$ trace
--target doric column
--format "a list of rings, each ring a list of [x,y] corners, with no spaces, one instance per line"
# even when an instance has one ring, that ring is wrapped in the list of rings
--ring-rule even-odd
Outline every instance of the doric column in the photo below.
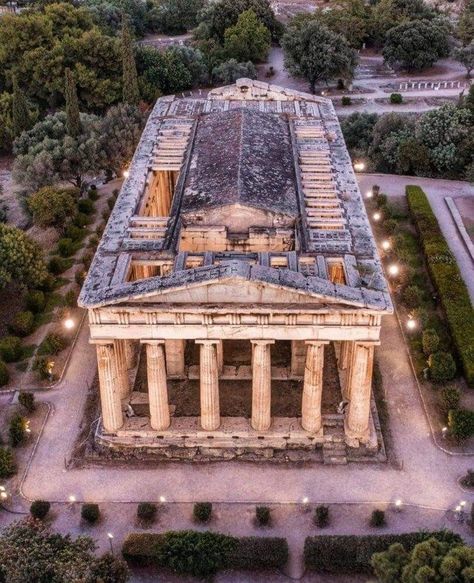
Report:
[[[218,368],[219,374],[222,374],[224,366],[223,340],[219,340],[217,343],[216,347],[217,353],[217,358]]]
[[[97,351],[97,356],[99,380],[101,404],[102,416],[102,421],[104,428],[107,432],[114,432],[120,428],[123,424],[123,417],[121,405],[121,401],[120,388],[117,379],[117,367],[114,345],[111,341],[110,343],[98,343],[96,347]]]
[[[125,353],[126,365],[129,370],[134,368],[136,364],[136,341],[132,340],[124,340],[125,346]]]
[[[258,431],[264,431],[268,430],[271,424],[271,362],[270,347],[274,340],[252,340],[253,349],[252,376],[252,415],[251,424],[254,429]]]
[[[152,428],[158,430],[166,430],[170,425],[170,417],[168,397],[164,345],[164,341],[156,340],[158,341],[146,341],[147,371],[149,401],[150,417],[150,423]]]
[[[342,341],[340,344],[339,356],[338,365],[341,370],[346,370],[349,365],[353,343],[352,341]]]
[[[302,400],[302,427],[307,431],[315,433],[321,430],[321,406],[323,383],[324,353],[324,346],[327,342],[308,341],[307,343],[307,352],[304,376],[304,382]]]
[[[204,430],[212,431],[217,429],[220,425],[219,389],[218,378],[217,346],[218,340],[196,340],[196,344],[200,344],[200,392],[201,414],[201,425]]]
[[[303,377],[305,369],[306,349],[305,341],[293,340],[291,342],[291,366],[290,373],[291,377]]]
[[[119,387],[120,395],[121,399],[128,397],[130,392],[126,354],[126,340],[118,339],[113,341],[114,345],[115,357],[117,369],[117,383]]]
[[[177,339],[165,340],[166,363],[167,373],[170,377],[184,377],[185,371],[185,340]]]
[[[348,375],[348,391],[349,405],[345,420],[345,433],[347,438],[351,440],[358,440],[362,442],[367,442],[369,435],[369,422],[374,351],[374,343],[354,342],[353,344],[351,360]]]

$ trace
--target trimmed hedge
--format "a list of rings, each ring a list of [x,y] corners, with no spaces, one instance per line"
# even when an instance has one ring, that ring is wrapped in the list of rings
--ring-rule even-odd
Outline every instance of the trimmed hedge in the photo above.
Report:
[[[461,543],[462,540],[460,536],[450,531],[436,531],[434,532],[418,532],[398,534],[370,535],[361,536],[349,535],[335,535],[306,537],[304,547],[304,561],[307,569],[315,571],[333,573],[372,573],[371,558],[374,553],[385,551],[394,543],[401,543],[408,552],[417,544],[433,537],[441,541]]]
[[[171,569],[178,573],[189,573],[199,576],[211,575],[221,570],[230,569],[251,570],[255,571],[282,568],[288,560],[288,545],[286,539],[273,537],[244,537],[238,538],[211,532],[189,531],[171,531],[164,533],[132,533],[127,536],[122,547],[122,555],[130,564],[140,566],[153,566]]]
[[[466,380],[470,386],[474,386],[474,314],[467,289],[463,280],[456,262],[443,236],[425,193],[419,186],[407,186],[406,191],[409,208],[421,240],[429,271],[433,282],[438,291],[441,303],[445,312],[451,335],[461,362]]]

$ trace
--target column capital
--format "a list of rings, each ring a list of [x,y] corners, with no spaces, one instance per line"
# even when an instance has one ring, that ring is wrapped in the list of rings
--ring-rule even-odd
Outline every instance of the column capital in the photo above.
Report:
[[[220,340],[221,339],[195,339],[195,343],[197,344],[206,345],[215,345],[219,344]]]
[[[96,345],[100,346],[113,345],[115,339],[106,339],[90,338],[89,340],[89,344]]]
[[[159,345],[164,344],[165,340],[163,339],[140,339],[140,344],[142,344]]]
[[[306,340],[305,343],[307,345],[317,345],[315,346],[323,345],[327,345],[331,342],[328,340]]]
[[[274,344],[275,342],[275,340],[267,339],[258,339],[256,340],[250,340],[251,343],[257,345],[267,345]]]

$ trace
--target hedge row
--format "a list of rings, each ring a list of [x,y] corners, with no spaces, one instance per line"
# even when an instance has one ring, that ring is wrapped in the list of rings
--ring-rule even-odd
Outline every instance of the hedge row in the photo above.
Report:
[[[242,537],[238,538],[211,532],[189,531],[171,531],[164,533],[130,533],[123,543],[122,552],[124,559],[132,565],[143,566],[156,566],[162,568],[168,568],[180,574],[188,573],[197,576],[208,576],[225,569],[265,570],[278,568],[282,568],[288,560],[288,545],[286,539],[271,537]]]
[[[332,535],[307,537],[304,546],[304,559],[306,568],[315,571],[335,573],[371,572],[371,558],[374,553],[385,551],[394,543],[401,543],[408,552],[417,544],[432,537],[448,542],[462,542],[461,536],[449,531],[436,531],[434,532],[420,532],[397,534],[355,536],[351,535]]]
[[[474,312],[472,308],[468,291],[462,278],[456,262],[443,236],[425,193],[419,186],[407,186],[406,191],[409,208],[422,243],[425,256],[432,280],[438,292],[448,323],[453,341],[463,368],[465,377],[470,386],[474,386]]]

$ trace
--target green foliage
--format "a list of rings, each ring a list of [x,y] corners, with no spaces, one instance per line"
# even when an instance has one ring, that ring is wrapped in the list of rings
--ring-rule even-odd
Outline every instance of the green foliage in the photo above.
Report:
[[[352,100],[351,97],[347,96],[343,96],[341,100],[342,107],[343,106],[349,106],[352,104]]]
[[[129,20],[124,14],[122,22],[121,44],[122,54],[122,80],[123,88],[122,99],[124,103],[131,105],[138,105],[140,97],[139,92],[136,66],[133,47],[133,41],[130,29]]]
[[[68,307],[72,308],[77,306],[77,299],[78,295],[75,291],[71,289],[65,294],[64,299],[64,304]]]
[[[0,362],[0,387],[5,385],[8,384],[10,376],[6,365],[1,359]]]
[[[122,561],[113,557],[108,554],[98,558],[95,555],[95,543],[90,537],[80,536],[73,540],[70,535],[62,535],[52,531],[41,521],[29,518],[13,523],[3,529],[0,539],[0,567],[2,580],[12,583],[26,582],[45,583],[121,583],[127,583],[127,568]]]
[[[474,347],[472,341],[474,337],[474,315],[467,290],[456,263],[443,236],[426,196],[422,189],[416,186],[407,186],[406,190],[410,211],[420,236],[431,277],[439,295],[441,303],[445,312],[451,335],[461,362],[466,380],[470,385],[474,385]]]
[[[259,20],[255,13],[251,10],[247,10],[239,15],[237,22],[234,26],[227,28],[224,34],[224,49],[229,58],[233,58],[240,62],[252,61],[253,62],[259,62],[265,60],[271,45],[271,36],[270,32]]]
[[[33,362],[32,369],[37,373],[38,377],[42,380],[47,380],[45,379],[51,380],[52,374],[50,371],[50,359],[46,356],[36,356]]]
[[[142,502],[138,504],[137,511],[137,518],[145,522],[152,522],[155,518],[157,512],[157,508],[155,504],[148,502]]]
[[[458,47],[454,49],[453,54],[454,58],[460,62],[466,69],[467,77],[470,77],[471,72],[474,68],[474,40],[470,40],[472,41],[467,45],[462,47]]]
[[[256,516],[255,516],[257,524],[260,526],[266,526],[270,524],[271,516],[271,512],[269,507],[265,506],[257,506],[256,509]]]
[[[349,535],[320,535],[306,538],[304,548],[304,561],[307,569],[314,571],[333,573],[372,573],[371,559],[375,552],[384,552],[391,544],[400,543],[409,551],[417,544],[432,537],[448,543],[462,543],[460,536],[449,531],[438,531],[436,532],[418,532],[398,534],[368,535],[361,536]]]
[[[19,394],[18,399],[19,404],[22,406],[30,413],[34,412],[36,409],[35,397],[34,393],[25,391],[21,391]]]
[[[38,285],[45,279],[47,272],[40,247],[21,230],[12,226],[0,223],[0,289],[5,287],[12,281],[25,284],[27,286]]]
[[[423,330],[422,337],[422,345],[424,354],[427,356],[437,351],[439,346],[440,340],[436,330],[430,328]]]
[[[58,275],[62,273],[71,267],[71,260],[66,259],[59,257],[55,256],[50,259],[48,263],[48,269],[53,275]]]
[[[263,537],[245,537],[237,538],[211,532],[183,531],[172,531],[163,534],[153,533],[133,533],[128,535],[124,542],[122,553],[126,560],[135,565],[154,565],[171,569],[179,574],[191,574],[204,577],[225,569],[249,569],[255,571],[267,569],[282,569],[288,560],[288,547],[286,539]]]
[[[13,138],[17,137],[24,131],[29,129],[31,120],[27,101],[24,93],[19,86],[16,75],[13,78],[12,114],[12,134]]]
[[[378,509],[374,509],[371,515],[370,522],[370,526],[375,527],[382,527],[386,525],[385,511]]]
[[[14,317],[10,327],[12,331],[20,336],[27,336],[33,332],[34,326],[34,314],[30,311],[22,311],[17,313]]]
[[[59,253],[63,258],[68,257],[72,255],[76,252],[76,246],[72,239],[68,238],[62,238],[58,240],[57,248]]]
[[[449,381],[455,377],[456,373],[456,364],[451,354],[447,352],[439,351],[430,354],[428,361],[429,367],[429,376],[432,381],[438,383]]]
[[[64,338],[57,334],[52,333],[48,333],[46,337],[42,342],[38,350],[38,355],[55,355],[62,351],[66,347],[66,342]]]
[[[450,410],[448,414],[448,427],[451,434],[456,438],[461,440],[466,439],[474,435],[474,411],[463,409]]]
[[[83,213],[79,212],[78,212],[74,218],[73,223],[76,226],[82,228],[86,226],[91,223],[92,219],[87,215]]]
[[[393,104],[400,104],[403,102],[403,98],[402,94],[398,93],[392,93],[390,96],[390,103]]]
[[[93,213],[94,211],[94,206],[93,202],[89,199],[88,198],[86,199],[80,199],[77,204],[77,205],[79,212],[89,215]]]
[[[76,243],[82,240],[85,236],[87,234],[86,230],[75,225],[71,224],[65,229],[64,233],[64,237],[71,240]]]
[[[9,426],[9,435],[10,443],[12,447],[16,447],[20,445],[25,441],[26,437],[26,422],[25,418],[18,414],[16,414],[10,419]]]
[[[290,25],[282,39],[282,43],[285,59],[285,65],[293,75],[304,78],[309,82],[311,91],[315,92],[315,86],[318,81],[327,81],[337,77],[344,78],[352,78],[357,59],[356,52],[349,45],[347,41],[343,36],[333,32],[316,21],[312,20],[301,23],[296,22]]]
[[[474,548],[463,544],[446,542],[442,542],[433,537],[418,544],[408,553],[402,544],[398,543],[391,545],[386,551],[374,554],[371,563],[379,583],[395,583],[399,581],[406,583],[416,583],[434,581],[441,583],[450,583],[455,581],[464,582],[471,581],[474,574]]]
[[[46,300],[44,292],[40,290],[30,290],[26,295],[25,300],[27,309],[35,313],[39,313],[43,311],[46,304]]]
[[[0,479],[6,479],[10,477],[15,474],[17,469],[15,464],[13,452],[9,448],[0,446]]]
[[[441,389],[440,398],[441,396],[441,408],[446,415],[451,410],[458,409],[461,396],[461,393],[458,387],[454,386],[446,386]]]
[[[99,520],[100,516],[100,510],[98,504],[92,503],[83,503],[81,510],[81,518],[87,522],[91,524],[95,523]]]
[[[155,3],[148,16],[148,21],[150,22],[153,29],[168,34],[182,34],[195,27],[198,23],[198,15],[205,5],[204,0],[162,0],[158,3]]]
[[[466,0],[463,10],[458,21],[457,34],[461,41],[464,46],[469,44],[474,37],[474,0]]]
[[[28,207],[33,216],[33,221],[38,225],[43,227],[52,226],[62,228],[69,219],[74,216],[77,193],[77,189],[63,189],[50,186],[42,188],[33,194],[28,199]]]
[[[402,300],[404,304],[407,308],[411,309],[419,307],[423,299],[423,295],[422,291],[418,286],[414,285],[410,285],[405,287],[402,293]]]
[[[257,72],[255,67],[251,61],[244,63],[238,63],[236,59],[230,59],[213,68],[212,73],[212,77],[215,83],[227,85],[233,83],[240,78],[246,78],[255,79],[257,76]]]
[[[324,505],[318,505],[315,510],[313,520],[316,526],[320,528],[324,528],[329,525],[330,519],[329,511],[329,507]]]
[[[367,155],[371,143],[375,125],[378,119],[377,114],[363,113],[355,112],[342,119],[341,123],[341,127],[344,137],[348,149],[358,154]]]
[[[51,506],[50,502],[43,500],[34,500],[30,506],[30,513],[32,517],[41,520],[45,518],[49,511]]]
[[[212,503],[208,502],[198,502],[194,504],[193,511],[193,517],[196,521],[200,522],[205,523],[209,522],[212,512]]]
[[[66,113],[66,126],[68,135],[74,138],[81,134],[81,124],[78,99],[77,94],[77,90],[74,76],[70,69],[66,67],[65,72],[65,85],[64,92],[66,107],[65,109]]]
[[[0,339],[0,357],[3,361],[8,363],[17,361],[21,358],[22,354],[22,344],[20,338],[13,336],[7,336]]]

